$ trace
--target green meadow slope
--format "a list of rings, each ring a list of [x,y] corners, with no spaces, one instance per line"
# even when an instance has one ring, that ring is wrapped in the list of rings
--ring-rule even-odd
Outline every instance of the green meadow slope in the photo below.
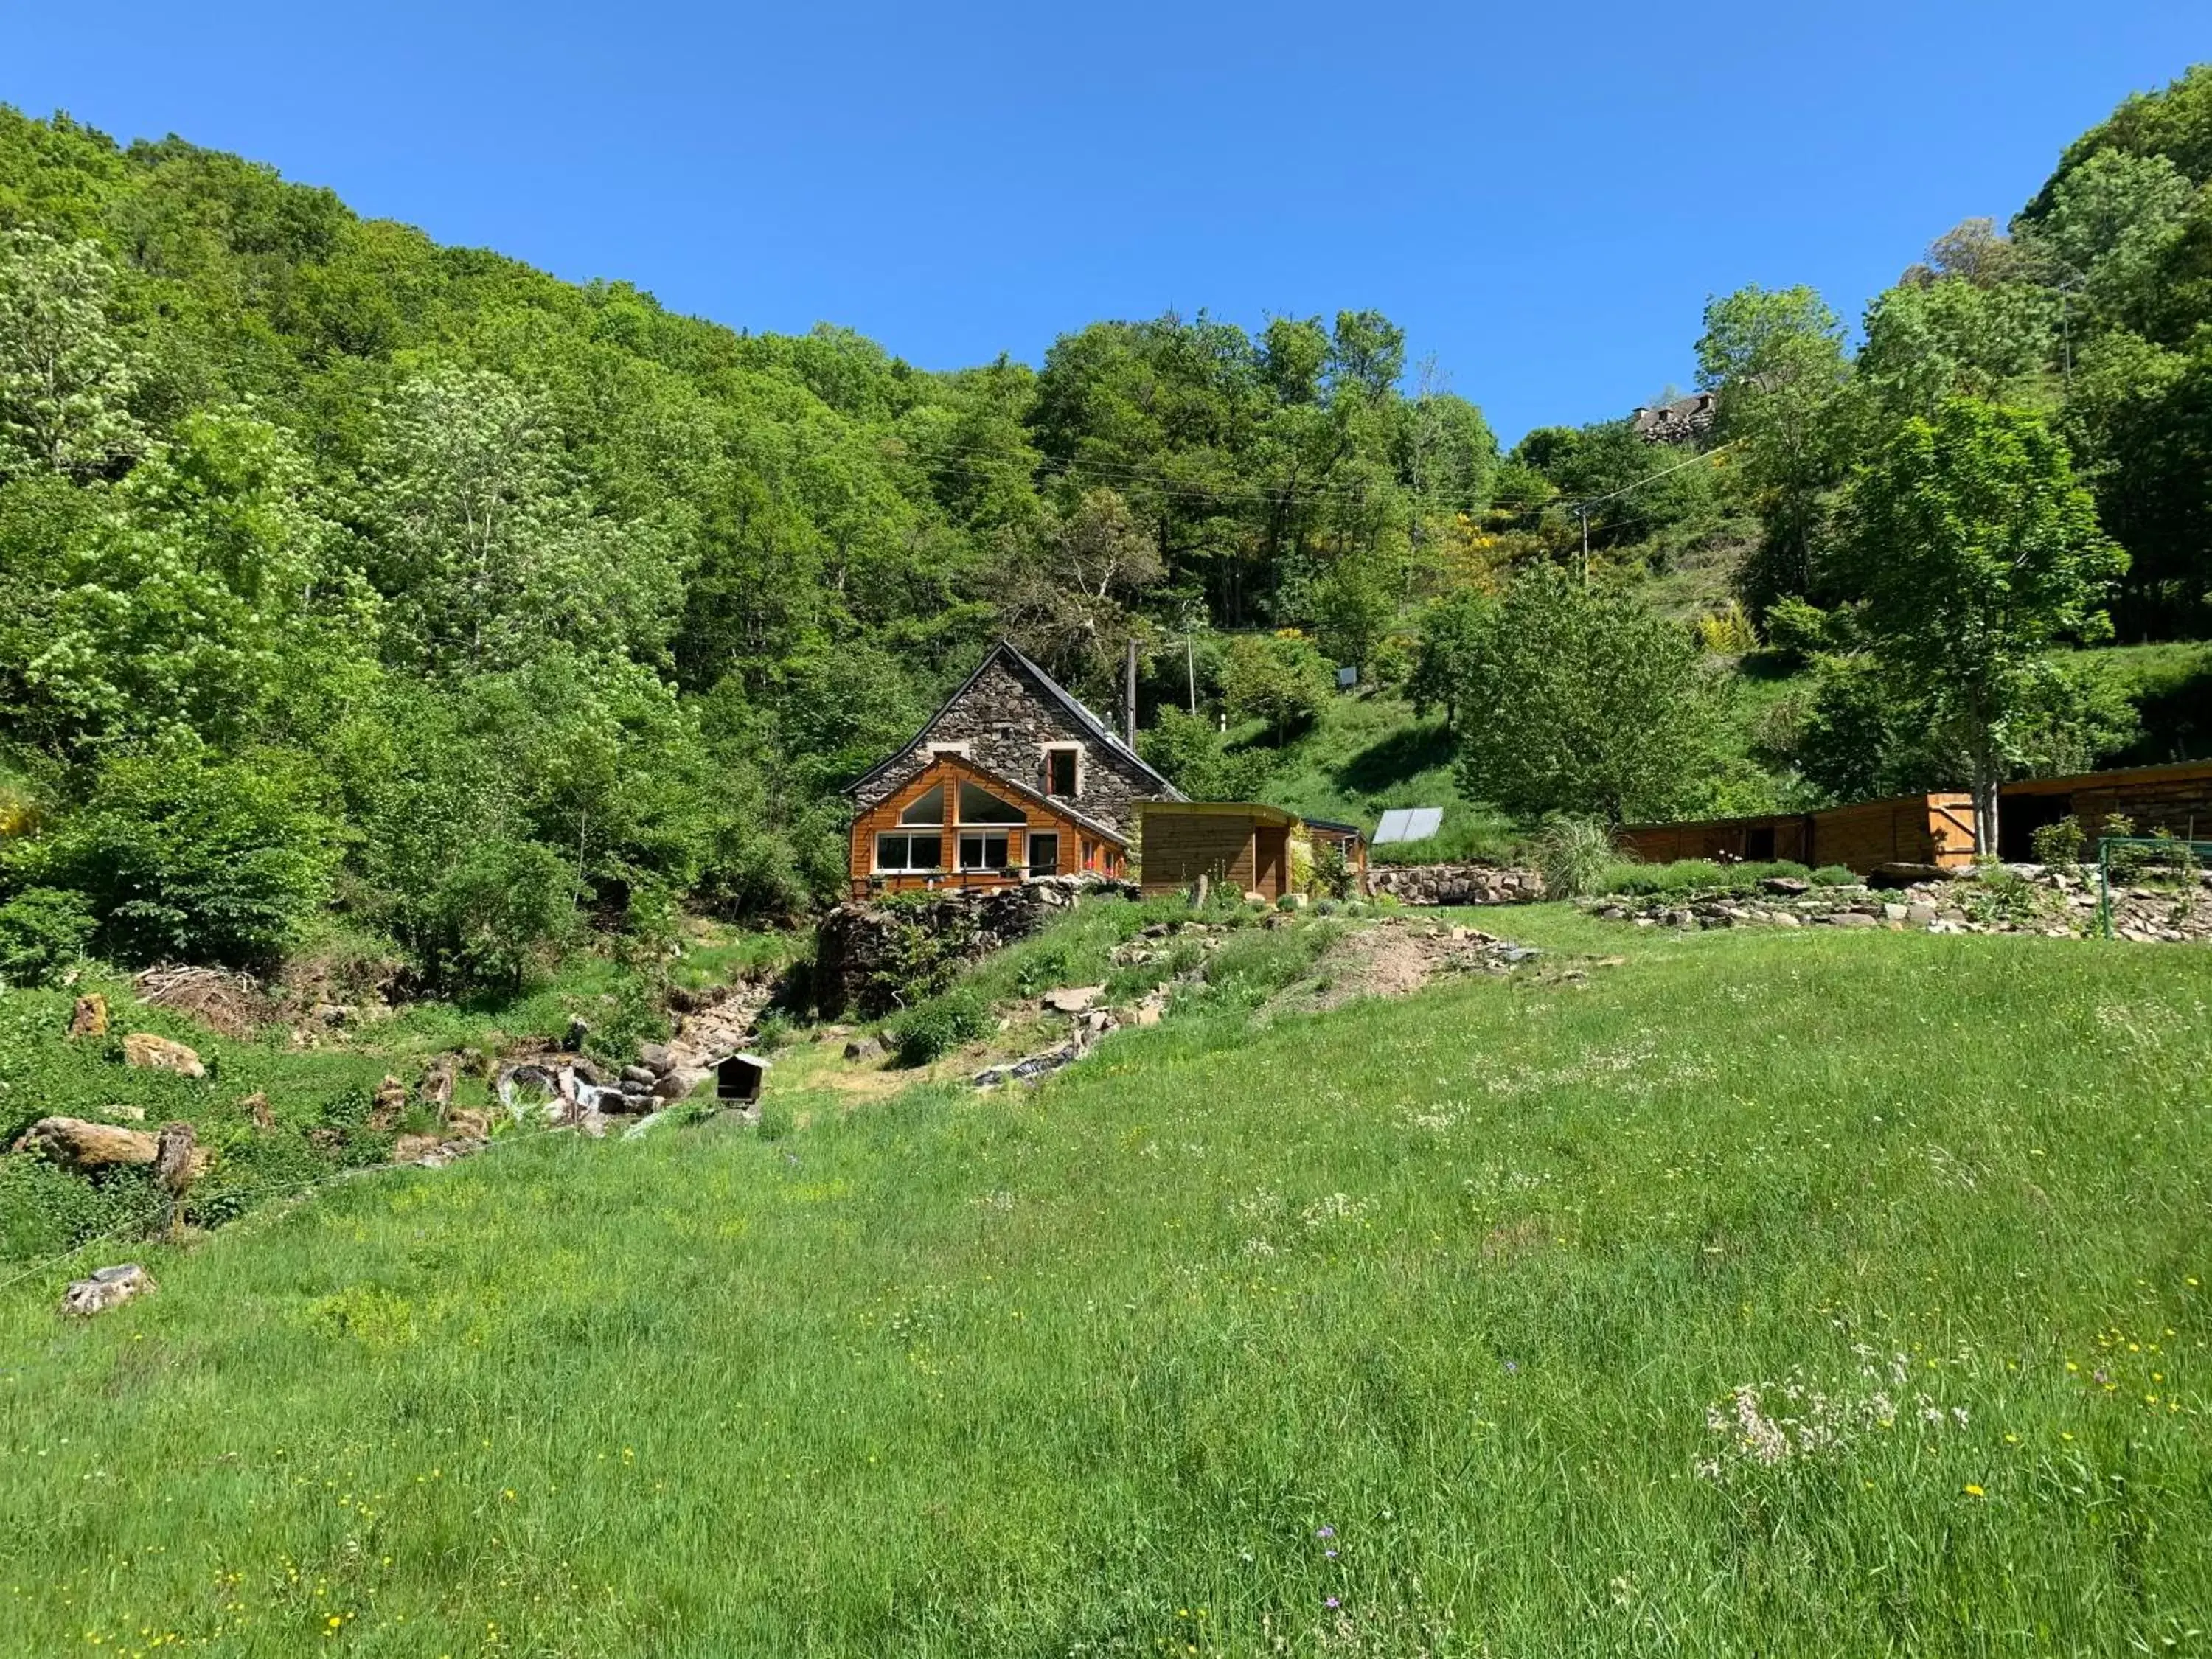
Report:
[[[2212,1599],[2208,1276],[2212,1278],[2212,954],[2186,949],[1880,933],[1636,933],[1543,907],[1491,921],[1559,953],[1623,953],[1583,983],[1491,977],[1315,1015],[1216,1007],[1131,1033],[1033,1093],[925,1087],[862,1106],[795,1092],[757,1135],[711,1123],[628,1143],[523,1139],[443,1171],[384,1170],[148,1260],[161,1293],[83,1326],[56,1320],[51,1274],[0,1293],[0,1651],[361,1655],[1782,1654],[2202,1651]]]

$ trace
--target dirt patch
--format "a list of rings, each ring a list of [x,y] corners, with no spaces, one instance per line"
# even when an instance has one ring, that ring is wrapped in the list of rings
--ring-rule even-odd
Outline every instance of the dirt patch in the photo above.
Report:
[[[1321,961],[1316,986],[1291,994],[1291,1006],[1316,1011],[1331,1010],[1366,996],[1407,996],[1437,978],[1474,973],[1503,973],[1537,960],[1538,952],[1472,927],[1411,922],[1389,917],[1373,926],[1347,933]]]

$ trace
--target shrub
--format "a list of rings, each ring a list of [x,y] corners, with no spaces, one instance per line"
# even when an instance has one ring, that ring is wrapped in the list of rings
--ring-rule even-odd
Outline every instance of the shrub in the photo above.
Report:
[[[1837,887],[1850,886],[1861,884],[1861,878],[1848,867],[1837,865],[1830,865],[1814,869],[1809,878],[1817,885]]]
[[[222,762],[198,747],[178,743],[156,752],[118,757],[102,769],[84,805],[9,857],[10,865],[40,884],[80,890],[99,916],[102,947],[128,961],[177,958],[262,968],[281,956],[325,901],[337,850],[332,825],[307,803],[293,763],[279,755]]]
[[[2070,815],[2033,830],[2030,840],[2034,860],[2046,866],[2078,865],[2087,840],[2078,820]]]
[[[89,902],[81,892],[44,887],[27,890],[0,907],[0,981],[27,985],[47,984],[84,957],[96,925]]]
[[[441,875],[419,902],[410,903],[400,922],[404,936],[432,984],[450,992],[520,988],[534,965],[556,951],[572,932],[575,921],[574,876],[563,860],[549,848],[533,842],[494,837],[477,843]]]
[[[893,1022],[890,1030],[896,1042],[896,1058],[900,1065],[911,1067],[928,1064],[963,1044],[984,1036],[992,1027],[991,1007],[978,993],[965,988],[946,994],[913,1009]]]
[[[1556,899],[1578,896],[1599,890],[1601,878],[1617,856],[1612,831],[1604,824],[1592,818],[1561,816],[1547,822],[1534,845],[1534,862],[1543,880],[1547,896]]]

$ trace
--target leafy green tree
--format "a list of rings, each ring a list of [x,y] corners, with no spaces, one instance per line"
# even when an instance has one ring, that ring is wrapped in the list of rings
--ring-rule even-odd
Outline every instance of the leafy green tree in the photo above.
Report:
[[[143,437],[129,408],[134,381],[131,361],[107,315],[114,269],[96,242],[61,242],[33,228],[0,229],[0,477],[35,467],[76,476],[100,471],[140,448]]]
[[[1274,757],[1263,749],[1232,749],[1209,719],[1170,707],[1162,708],[1154,724],[1139,733],[1139,750],[1146,760],[1169,778],[1183,793],[1196,800],[1249,800],[1259,796],[1274,768]]]
[[[1689,634],[1626,595],[1586,589],[1557,568],[1540,567],[1522,574],[1509,586],[1473,657],[1481,667],[1464,683],[1459,722],[1461,785],[1467,794],[1532,817],[1553,811],[1597,817],[1612,823],[1663,816],[1692,796],[1711,752],[1714,702]]]
[[[172,443],[158,445],[113,492],[96,524],[69,548],[40,616],[40,647],[25,669],[29,684],[58,712],[75,741],[188,732],[225,745],[251,739],[306,741],[337,702],[356,693],[374,668],[374,599],[343,562],[336,527],[319,514],[309,471],[278,428],[234,410],[188,416]]]
[[[581,647],[657,654],[672,630],[682,578],[652,525],[598,517],[568,472],[562,440],[541,402],[501,374],[441,367],[412,377],[375,410],[362,518],[374,555],[370,571],[390,602],[391,636],[404,657],[441,673],[507,669],[553,646]]]
[[[1496,624],[1497,602],[1486,593],[1467,590],[1436,602],[1423,613],[1415,668],[1405,688],[1418,715],[1425,715],[1432,708],[1443,710],[1447,732],[1460,732],[1462,713],[1479,694],[1479,681]]]
[[[1851,451],[1843,396],[1850,376],[1841,324],[1814,290],[1804,287],[1768,291],[1753,286],[1709,302],[1698,345],[1699,386],[1717,394],[1717,438],[1738,447],[1730,466],[1764,526],[1760,547],[1741,578],[1747,601],[1759,612],[1783,594],[1817,595],[1832,494],[1842,483]]]
[[[1906,419],[1854,481],[1851,526],[1844,555],[1855,587],[1866,597],[1862,627],[1884,663],[1929,687],[1939,719],[1951,729],[1965,755],[1981,847],[1997,846],[1997,791],[2038,663],[2062,639],[2094,640],[2110,630],[2101,604],[2110,583],[2125,568],[2125,556],[2100,532],[2091,496],[2075,481],[2065,447],[2035,415],[1956,398],[1944,401],[1933,417]]]
[[[1333,690],[1333,678],[1326,663],[1310,641],[1295,633],[1269,635],[1240,635],[1231,641],[1224,667],[1224,696],[1230,719],[1237,721],[1257,720],[1263,722],[1279,745],[1293,730],[1314,720]]]
[[[125,961],[185,960],[265,969],[295,943],[327,899],[339,852],[337,827],[317,805],[313,773],[295,756],[268,750],[227,760],[186,736],[166,741],[148,752],[118,756],[100,766],[83,804],[40,836],[7,844],[0,874],[26,885],[81,892],[99,920],[101,949]]]

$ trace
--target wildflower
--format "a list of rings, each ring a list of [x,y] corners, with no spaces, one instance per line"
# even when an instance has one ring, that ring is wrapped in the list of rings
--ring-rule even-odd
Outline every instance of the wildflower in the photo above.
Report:
[[[1334,1531],[1333,1526],[1325,1526],[1316,1530],[1316,1538],[1323,1539],[1328,1539],[1334,1536]]]
[[[1336,1609],[1340,1607],[1340,1604],[1339,1598],[1334,1595],[1325,1598],[1325,1606],[1331,1609]]]
[[[1966,1495],[1978,1498],[1986,1496],[1984,1487],[1977,1484],[1968,1483],[1964,1487],[1964,1491]]]

